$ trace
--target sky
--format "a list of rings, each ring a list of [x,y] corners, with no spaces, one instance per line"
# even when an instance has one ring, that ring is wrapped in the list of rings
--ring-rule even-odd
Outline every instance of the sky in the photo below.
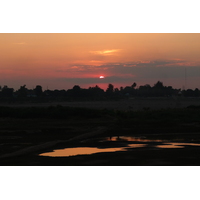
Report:
[[[135,82],[139,85],[148,84],[152,85],[158,80],[163,81],[164,85],[171,85],[178,88],[182,88],[186,81],[187,88],[200,88],[199,77],[199,36],[200,30],[198,25],[200,15],[198,1],[190,1],[170,0],[166,2],[157,0],[125,1],[103,0],[99,1],[85,0],[64,1],[60,0],[56,1],[28,1],[22,0],[14,1],[8,0],[1,2],[0,51],[0,86],[7,85],[16,89],[25,84],[28,88],[32,88],[39,84],[45,89],[66,89],[71,88],[75,84],[85,87],[102,84],[113,83],[115,87],[129,85]],[[68,196],[74,198],[74,195],[80,195],[79,199],[86,195],[88,199],[94,199],[94,195],[98,194],[99,199],[105,198],[105,193],[108,198],[116,199],[129,198],[132,193],[132,187],[136,188],[133,195],[141,199],[149,198],[149,194],[155,199],[159,199],[164,192],[167,199],[185,197],[194,198],[199,195],[197,186],[195,182],[198,178],[199,172],[198,168],[183,167],[157,168],[158,167],[143,168],[137,167],[137,173],[133,173],[133,168],[122,167],[118,168],[83,168],[66,170],[66,168],[22,168],[3,169],[1,175],[3,184],[2,196],[15,198],[18,193],[21,199],[26,199],[30,192],[35,198],[39,198],[37,192],[32,193],[32,189],[37,184],[40,197],[51,199]],[[105,36],[95,33],[115,33]],[[93,189],[88,194],[88,185]],[[105,79],[97,78],[103,74]],[[109,181],[105,182],[106,177],[110,177]],[[99,188],[106,192],[99,193]],[[185,81],[185,70],[187,75],[187,80]],[[116,187],[119,191],[115,193],[109,191],[116,191]],[[66,184],[69,189],[66,194]],[[166,193],[166,187],[171,191]],[[79,178],[78,183],[74,177]],[[129,180],[134,180],[131,185]],[[118,183],[123,181],[123,186]],[[15,192],[10,192],[11,187]],[[25,188],[22,194],[21,188]],[[51,191],[48,196],[47,190]],[[148,192],[143,193],[144,189]],[[76,193],[78,188],[80,192]]]
[[[29,89],[33,88],[37,85],[41,85],[45,89],[69,89],[78,84],[82,88],[86,88],[98,85],[105,90],[110,82],[114,87],[129,86],[136,82],[138,86],[148,84],[152,86],[158,81],[162,81],[164,85],[183,89],[194,88],[200,88],[200,59],[199,55],[200,51],[200,33],[0,33],[0,74],[1,86],[5,85],[17,89],[22,85],[26,85]],[[104,76],[104,79],[100,79],[99,76]]]

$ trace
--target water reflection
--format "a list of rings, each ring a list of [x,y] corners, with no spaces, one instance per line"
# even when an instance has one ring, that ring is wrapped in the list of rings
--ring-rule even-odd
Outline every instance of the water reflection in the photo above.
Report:
[[[81,147],[69,148],[54,150],[53,152],[49,152],[40,154],[40,156],[60,157],[64,157],[81,155],[85,155],[103,152],[111,152],[122,151],[126,151],[131,148],[138,148],[147,147],[147,145],[151,145],[156,148],[183,148],[187,145],[188,146],[200,146],[200,144],[194,143],[184,143],[170,142],[166,142],[166,140],[153,140],[144,138],[140,138],[127,136],[115,136],[113,137],[107,137],[98,141],[102,142],[102,143],[107,141],[124,142],[142,142],[140,143],[135,143],[137,144],[132,143],[126,144],[128,143],[124,143],[124,147],[106,148],[88,147]],[[162,144],[157,144],[154,142],[158,142]],[[144,143],[147,142],[146,144]]]
[[[120,147],[121,148],[109,148],[103,149],[87,147],[77,147],[75,148],[67,148],[59,150],[54,150],[53,152],[49,152],[40,154],[40,156],[48,156],[55,157],[72,156],[79,155],[92,154],[100,152],[110,152],[121,151],[125,151],[125,149]]]
[[[184,148],[184,146],[180,146],[176,144],[172,143],[165,143],[161,145],[156,145],[157,148]]]
[[[144,147],[148,145],[146,144],[129,144],[127,148],[135,148]]]
[[[107,152],[125,151],[127,150],[123,147],[115,148],[107,148],[101,149],[93,147],[77,147],[75,148],[69,148],[54,150],[53,152],[49,152],[40,154],[40,156],[47,156],[56,157],[71,156],[82,155],[98,153]],[[129,147],[134,148],[143,147],[147,145],[145,144],[129,144],[127,148]]]
[[[200,144],[194,143],[176,143],[170,142],[172,143],[163,143],[162,145],[158,145],[155,147],[160,148],[184,148],[186,145],[191,146],[200,146]]]

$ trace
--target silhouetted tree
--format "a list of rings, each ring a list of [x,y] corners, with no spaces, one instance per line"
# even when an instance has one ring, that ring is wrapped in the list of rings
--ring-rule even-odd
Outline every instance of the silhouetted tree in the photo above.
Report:
[[[158,81],[153,87],[157,89],[163,89],[164,87],[162,82]]]
[[[140,96],[145,96],[143,97],[152,96],[152,89],[150,85],[148,84],[143,85],[145,86],[140,86],[138,92]]]
[[[152,88],[153,90],[152,91],[154,96],[164,96],[165,94],[164,87],[162,82],[159,81],[155,84],[154,85]]]
[[[24,85],[19,87],[21,88],[16,92],[18,93],[18,97],[26,97],[27,95],[27,90],[26,85]]]
[[[104,94],[104,90],[102,89],[97,85],[94,87],[88,87],[90,88],[86,91],[85,92],[85,96],[89,97],[87,98],[92,98],[92,100],[101,99],[103,98]]]
[[[14,89],[12,88],[7,88],[9,87],[5,85],[2,89],[2,96],[5,97],[13,97],[13,93]]]
[[[107,89],[106,90],[107,95],[108,94],[112,94],[114,91],[114,86],[111,84],[109,84]]]
[[[133,90],[132,87],[128,86],[127,86],[123,89],[123,93],[126,94],[131,94],[132,90]]]
[[[81,89],[79,85],[75,85],[72,89],[67,90],[67,94],[70,98],[75,99],[73,98],[78,99],[79,99],[81,95]]]
[[[42,87],[39,85],[38,84],[34,90],[35,91],[35,95],[39,96],[38,97],[42,95],[43,91],[42,92]]]
[[[73,91],[78,92],[81,90],[80,86],[79,85],[75,85],[73,88]]]
[[[134,82],[131,87],[134,89],[134,88],[138,85]]]
[[[188,89],[184,92],[184,96],[189,97],[194,97],[195,95],[194,91],[192,89]]]
[[[112,84],[108,84],[108,89],[107,87],[106,92],[97,85],[94,87],[90,87],[87,89],[83,89],[78,85],[74,85],[73,89],[63,90],[48,90],[42,91],[42,86],[38,85],[37,84],[35,88],[30,90],[26,88],[26,85],[20,86],[20,90],[19,88],[15,93],[13,88],[8,88],[8,86],[0,87],[0,97],[2,101],[8,100],[8,98],[16,97],[12,100],[16,101],[18,96],[20,100],[25,100],[25,97],[35,97],[33,98],[27,98],[28,101],[37,101],[36,97],[44,96],[38,99],[40,101],[52,101],[56,100],[60,101],[67,100],[73,101],[74,100],[94,100],[119,99],[129,97],[141,96],[146,97],[151,97],[167,96],[165,97],[174,96],[196,97],[200,97],[200,92],[198,88],[194,90],[190,89],[187,90],[175,89],[171,86],[164,86],[160,80],[152,87],[148,84],[136,88],[137,84],[134,82],[131,86],[121,87],[119,88],[121,89],[115,88]]]
[[[200,93],[198,88],[197,87],[194,91],[194,95],[195,97],[199,97],[199,93]]]
[[[117,88],[115,88],[114,91],[115,93],[119,93],[119,89]]]

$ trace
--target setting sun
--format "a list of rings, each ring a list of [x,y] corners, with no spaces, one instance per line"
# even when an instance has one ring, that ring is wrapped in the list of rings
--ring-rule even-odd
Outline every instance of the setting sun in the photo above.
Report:
[[[79,33],[47,33],[49,34],[32,33],[28,34],[24,33],[13,33],[7,34],[2,33],[0,36],[0,45],[0,75],[1,85],[13,86],[15,90],[25,83],[28,88],[33,87],[38,84],[44,88],[59,89],[69,89],[77,84],[84,88],[105,83],[102,89],[106,89],[108,83],[112,83],[116,87],[124,87],[135,82],[139,85],[149,84],[152,85],[159,80],[165,84],[180,88],[186,85],[188,88],[200,88],[199,78],[200,62],[199,56],[200,38],[200,34],[178,34],[173,33],[169,34],[127,33],[89,33],[85,34]],[[185,79],[187,74],[187,85]]]

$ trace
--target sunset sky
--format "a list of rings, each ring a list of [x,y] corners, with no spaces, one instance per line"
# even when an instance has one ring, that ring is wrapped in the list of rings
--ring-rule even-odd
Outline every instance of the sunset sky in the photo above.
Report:
[[[0,33],[0,85],[3,86],[13,87],[16,91],[22,85],[26,85],[29,90],[40,84],[44,89],[70,89],[75,85],[79,85],[83,88],[98,85],[105,90],[110,82],[116,87],[131,85],[135,81],[138,86],[146,84],[154,85],[158,80],[162,81],[164,85],[170,85],[176,88],[190,88],[195,89],[196,87],[200,89],[200,33],[96,33]],[[105,78],[98,78],[103,75]]]
[[[22,0],[12,1],[1,1],[1,9],[0,16],[1,20],[0,33],[0,86],[6,85],[16,90],[26,83],[27,88],[31,89],[40,84],[44,89],[71,89],[76,83],[83,88],[98,85],[105,89],[110,82],[116,87],[131,85],[136,82],[137,86],[148,84],[152,86],[159,80],[166,85],[170,85],[176,88],[200,88],[200,28],[199,24],[200,14],[198,1],[176,1],[172,0],[164,1],[155,0],[127,1],[102,0],[98,1],[86,0],[62,1],[28,1]],[[171,199],[172,193],[175,199],[187,196],[191,199],[199,195],[198,184],[194,184],[198,178],[199,168],[157,168],[137,168],[137,173],[133,173],[133,168],[104,168],[98,167],[98,174],[96,168],[72,168],[68,170],[64,168],[13,168],[1,170],[1,179],[3,187],[1,196],[12,199],[16,198],[16,194],[20,195],[20,200],[25,200],[30,193],[34,199],[38,198],[38,193],[31,191],[37,184],[40,196],[46,199],[69,197],[81,199],[85,196],[89,200],[94,198],[94,194],[98,194],[99,199],[105,199],[105,193],[108,199],[116,199],[129,198],[133,193],[131,188],[135,188],[134,197],[148,199],[150,195],[156,200],[165,194],[165,198]],[[92,192],[88,192],[88,186],[92,188]],[[166,187],[172,192],[166,193]],[[105,181],[108,176],[110,181]],[[105,79],[99,79],[102,75]],[[103,192],[99,193],[99,187]],[[187,78],[185,82],[185,71]],[[134,180],[131,184],[129,180]],[[123,185],[118,184],[123,181]],[[70,188],[67,192],[65,188]]]

